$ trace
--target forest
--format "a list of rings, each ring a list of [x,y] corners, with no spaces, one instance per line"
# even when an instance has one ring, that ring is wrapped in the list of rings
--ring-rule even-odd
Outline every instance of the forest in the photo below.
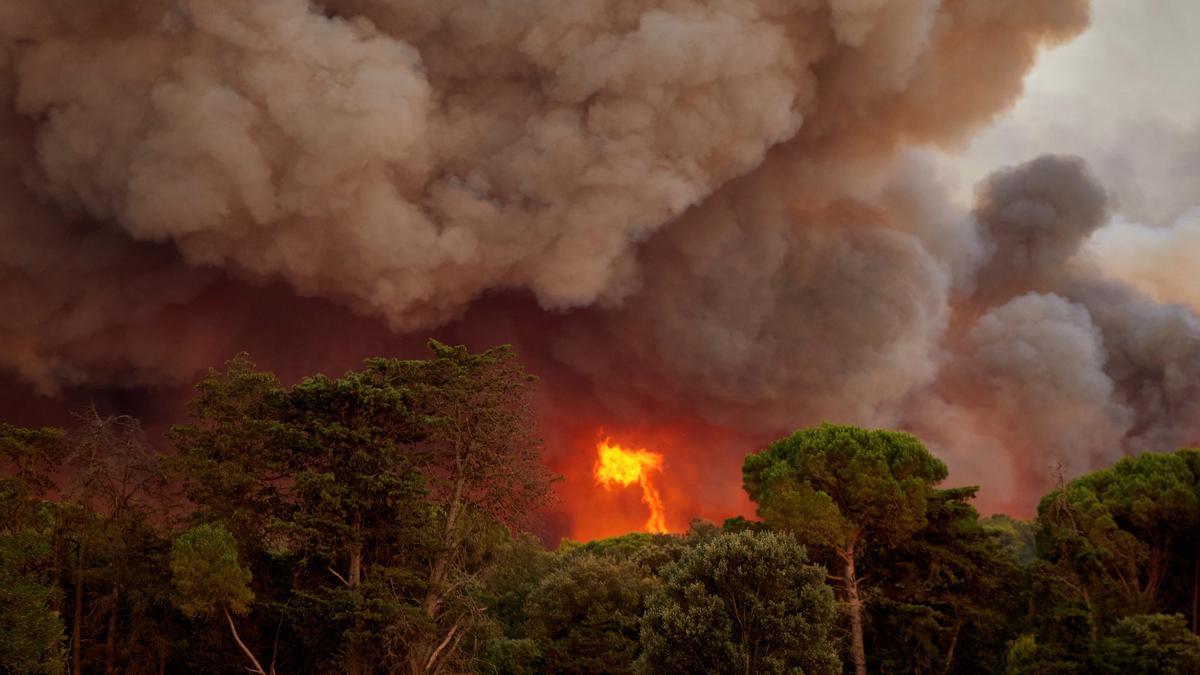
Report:
[[[7,673],[835,673],[1200,673],[1200,449],[1125,457],[1113,466],[1067,480],[1042,498],[1033,521],[977,514],[973,487],[944,487],[948,468],[911,434],[828,424],[799,430],[745,457],[742,482],[758,517],[694,523],[682,534],[635,533],[589,542],[544,542],[537,537],[537,514],[552,506],[555,479],[544,466],[531,397],[536,383],[508,346],[478,353],[432,341],[426,360],[372,359],[338,379],[317,374],[288,387],[240,354],[198,383],[184,419],[155,439],[134,418],[78,410],[63,428],[0,427],[0,672]]]

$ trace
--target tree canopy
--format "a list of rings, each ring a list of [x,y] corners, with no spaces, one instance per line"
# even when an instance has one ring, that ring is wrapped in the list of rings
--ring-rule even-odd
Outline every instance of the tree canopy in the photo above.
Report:
[[[805,550],[788,534],[742,532],[723,534],[699,544],[663,570],[661,588],[650,600],[642,626],[643,653],[640,664],[649,672],[674,673],[718,672],[723,673],[835,673],[841,668],[830,636],[835,614],[832,592],[824,582],[824,568],[808,564]]]
[[[1200,673],[1200,450],[1140,455],[1062,483],[1044,498],[1033,521],[976,513],[973,486],[943,488],[947,467],[910,434],[827,424],[797,431],[746,457],[741,478],[760,518],[731,517],[721,526],[697,520],[684,534],[636,533],[549,548],[537,537],[534,516],[548,505],[553,481],[543,464],[531,396],[535,383],[506,346],[479,353],[433,342],[426,360],[372,359],[339,377],[315,374],[288,386],[241,354],[199,381],[185,421],[171,428],[159,455],[136,419],[85,408],[63,429],[0,428],[0,673],[126,672],[289,673],[836,673]]]
[[[869,548],[885,550],[899,546],[926,526],[928,504],[936,484],[946,477],[948,469],[913,436],[902,433],[826,424],[802,430],[771,444],[765,451],[747,456],[743,468],[744,487],[768,526],[790,532],[827,560],[843,594],[851,622],[851,657],[857,673],[864,675],[867,667],[863,621],[864,596],[858,563]]]

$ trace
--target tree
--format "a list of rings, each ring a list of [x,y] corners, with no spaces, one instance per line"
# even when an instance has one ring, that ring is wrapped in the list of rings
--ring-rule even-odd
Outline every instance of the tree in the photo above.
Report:
[[[1036,539],[1038,527],[1034,521],[1020,520],[1004,514],[994,514],[980,521],[983,527],[997,536],[1002,545],[1023,567],[1033,564],[1037,558]]]
[[[238,632],[233,616],[247,613],[253,594],[248,586],[252,573],[238,562],[235,541],[232,535],[221,526],[200,525],[180,535],[172,546],[170,566],[176,591],[175,603],[184,614],[190,617],[210,618],[218,614],[223,615],[238,646],[254,666],[254,672],[267,675],[258,659],[244,642]],[[274,673],[273,663],[269,672]]]
[[[419,421],[411,410],[408,390],[373,373],[352,372],[336,379],[320,375],[307,378],[290,389],[281,386],[272,374],[259,371],[244,353],[229,362],[224,372],[213,371],[196,387],[200,395],[188,406],[194,421],[172,428],[171,437],[181,452],[173,468],[183,480],[186,495],[197,505],[196,521],[227,523],[252,572],[259,600],[256,604],[257,633],[287,631],[295,647],[290,665],[362,673],[368,661],[384,659],[384,643],[398,632],[408,638],[414,618],[409,598],[424,593],[419,576],[428,556],[422,531],[429,529],[431,516],[420,477],[408,456],[408,447],[420,437]]]
[[[286,392],[272,373],[259,371],[247,355],[242,352],[226,363],[224,372],[211,369],[196,387],[197,394],[187,405],[190,423],[173,426],[167,436],[179,455],[167,464],[183,484],[184,495],[196,507],[192,517],[199,522],[221,522],[235,537],[244,553],[271,538],[274,521],[285,511],[286,492],[290,486],[287,459],[291,452],[281,414]]]
[[[46,471],[59,460],[61,432],[54,429],[24,429],[0,423],[0,464],[8,467],[11,473],[0,477],[0,672],[49,675],[63,672],[64,625],[57,607],[61,601],[53,573],[52,550],[52,513],[39,498],[51,487]]]
[[[1172,589],[1176,598],[1184,597],[1184,602],[1172,606],[1168,610],[1185,613],[1189,618],[1189,624],[1193,633],[1200,635],[1200,528],[1193,528],[1187,535],[1176,540],[1172,557],[1174,564],[1173,575],[1177,581]],[[1200,505],[1200,448],[1179,449],[1175,454],[1187,467],[1191,475],[1193,491]],[[1196,517],[1200,523],[1200,513]],[[1185,589],[1190,592],[1182,593]]]
[[[1003,546],[999,537],[980,523],[977,513],[970,503],[976,488],[932,490],[927,503],[926,526],[898,545],[886,550],[870,549],[864,557],[864,565],[874,572],[868,587],[871,600],[866,609],[870,620],[865,642],[871,647],[868,661],[872,672],[946,673],[955,672],[985,673],[1002,671],[1006,645],[1021,631],[1027,593],[1027,574]]]
[[[711,672],[734,673],[836,673],[840,668],[829,634],[835,615],[833,594],[825,582],[822,567],[808,564],[805,550],[789,534],[743,532],[719,535],[686,552],[678,562],[663,569],[661,589],[650,600],[641,631],[643,654],[639,665],[648,672],[679,673]]]
[[[541,671],[542,649],[536,641],[528,637],[526,605],[541,582],[558,564],[558,557],[545,549],[542,543],[530,534],[509,539],[497,548],[492,563],[482,576],[481,602],[487,607],[487,615],[491,619],[482,652],[483,671],[516,675],[533,674]]]
[[[743,469],[744,488],[757,506],[757,512],[769,526],[790,532],[842,574],[830,576],[842,590],[851,624],[851,659],[858,675],[865,675],[867,666],[863,633],[863,593],[858,564],[868,546],[885,550],[897,546],[926,526],[927,505],[934,486],[947,476],[947,468],[914,437],[903,433],[826,424],[819,427],[799,431],[772,444],[764,451],[747,456]]]
[[[647,597],[655,583],[647,570],[630,561],[574,550],[561,560],[557,569],[546,576],[530,594],[525,610],[527,614],[526,635],[538,644],[541,655],[539,671],[547,673],[630,673],[638,653],[639,628]]]
[[[226,523],[254,576],[258,632],[289,630],[307,653],[297,661],[359,673],[372,661],[419,673],[467,667],[475,631],[486,623],[474,591],[492,550],[504,540],[502,530],[521,526],[549,497],[549,476],[542,464],[529,401],[531,382],[508,347],[477,354],[432,342],[433,358],[425,360],[370,359],[362,369],[335,379],[318,374],[288,389],[240,354],[221,372],[210,372],[189,407],[194,422],[173,428],[171,438],[181,452],[175,467],[189,498],[197,504],[196,521]],[[282,627],[270,625],[277,615]]]
[[[437,629],[413,641],[408,670],[413,673],[438,672],[455,653],[478,611],[475,607],[458,594],[471,567],[466,558],[481,527],[493,523],[519,528],[550,499],[551,478],[540,459],[541,449],[531,404],[533,377],[524,372],[511,347],[503,346],[472,355],[465,347],[452,347],[431,340],[432,358],[424,361],[368,360],[366,370],[411,391],[411,407],[421,420],[424,436],[412,449],[413,457],[426,479],[432,503],[438,508],[436,545],[421,605],[428,622]]]
[[[81,672],[84,663],[103,664],[104,673],[117,673],[119,644],[128,655],[128,662],[164,660],[163,644],[136,646],[137,639],[149,637],[148,624],[161,635],[163,612],[152,604],[136,602],[136,596],[155,591],[164,592],[157,569],[162,541],[150,518],[166,511],[165,478],[137,420],[127,416],[101,416],[93,405],[74,416],[78,422],[64,437],[61,473],[69,477],[62,482],[62,496],[56,510],[59,540],[69,543],[74,555],[70,594],[73,610],[70,623],[73,671]],[[85,636],[90,636],[89,645],[102,645],[93,654],[83,654]]]
[[[321,375],[305,379],[286,393],[281,415],[291,452],[285,463],[295,483],[289,497],[292,507],[283,527],[301,556],[301,567],[315,577],[296,590],[304,611],[316,610],[314,619],[339,625],[346,672],[354,675],[366,672],[368,660],[384,661],[383,635],[408,641],[415,634],[416,611],[406,599],[424,591],[419,575],[429,557],[432,508],[426,501],[423,480],[404,451],[421,436],[419,425],[405,399],[408,390],[369,371],[362,373],[351,372],[336,380]]]
[[[1173,675],[1200,672],[1200,638],[1190,632],[1182,615],[1140,614],[1123,617],[1098,637],[1089,636],[1088,631],[1077,629],[1040,635],[1026,634],[1014,642],[1008,653],[1006,673],[1012,675],[1123,675],[1132,673],[1151,675]],[[1076,616],[1085,623],[1091,620],[1085,611]]]
[[[58,589],[54,586],[46,568],[50,552],[47,537],[32,529],[15,534],[0,534],[0,672],[11,673],[49,674],[63,672],[62,650],[64,638],[63,623],[58,612],[51,608],[57,603]]]
[[[1195,594],[1194,569],[1199,564],[1196,529],[1200,522],[1200,497],[1197,478],[1189,465],[1186,453],[1168,454],[1149,453],[1121,459],[1115,466],[1084,475],[1044,497],[1039,506],[1038,554],[1048,565],[1044,571],[1057,577],[1060,586],[1071,589],[1076,599],[1084,603],[1096,619],[1150,613],[1167,609],[1191,610],[1190,606],[1167,607],[1171,598]],[[1164,594],[1163,588],[1187,589],[1191,585],[1192,594],[1178,592]],[[1192,565],[1172,565],[1172,558],[1187,560]]]
[[[1120,620],[1109,636],[1101,640],[1096,650],[1097,656],[1093,665],[1093,672],[1120,675],[1135,673],[1146,675],[1169,675],[1200,672],[1200,639],[1189,631],[1186,621],[1179,615],[1154,614],[1129,616]]]

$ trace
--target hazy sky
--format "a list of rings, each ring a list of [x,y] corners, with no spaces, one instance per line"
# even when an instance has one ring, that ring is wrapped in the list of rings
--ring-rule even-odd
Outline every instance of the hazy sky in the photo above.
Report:
[[[1134,129],[1149,127],[1180,133],[1193,128],[1200,119],[1200,1],[1191,0],[1093,0],[1092,26],[1080,37],[1043,55],[1026,81],[1026,92],[1016,106],[985,132],[977,136],[963,157],[963,179],[974,179],[991,171],[996,165],[1020,162],[1039,152],[1062,152],[1080,154],[1094,163],[1111,163],[1114,157],[1124,156],[1141,161],[1154,161],[1151,155],[1164,149],[1138,144]]]
[[[1161,299],[1200,307],[1200,224],[1200,42],[1200,3],[1193,0],[1094,0],[1092,26],[1082,37],[1043,55],[1026,82],[1026,92],[1015,107],[974,139],[965,152],[947,161],[965,200],[976,181],[999,166],[1015,164],[1042,153],[1076,154],[1084,157],[1112,195],[1116,209],[1112,224],[1094,235],[1089,249],[1111,275],[1119,276]]]

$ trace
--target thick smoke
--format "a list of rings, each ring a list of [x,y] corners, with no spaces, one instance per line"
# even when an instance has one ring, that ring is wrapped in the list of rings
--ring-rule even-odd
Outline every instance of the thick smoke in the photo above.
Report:
[[[925,396],[937,396],[933,410],[919,406],[913,422],[935,437],[960,438],[967,432],[999,440],[1007,451],[1014,480],[1008,504],[1019,505],[1022,493],[1042,490],[1052,481],[1051,465],[1071,476],[1111,462],[1125,452],[1171,449],[1200,440],[1200,320],[1183,306],[1159,304],[1128,285],[1104,277],[1084,244],[1108,220],[1109,198],[1079,159],[1045,155],[1020,166],[998,171],[981,184],[973,214],[991,254],[980,267],[974,292],[959,302],[955,326],[945,337],[953,356]],[[946,405],[964,409],[970,431],[948,429],[929,413],[941,413]]]
[[[985,312],[967,332],[965,341],[944,373],[951,400],[977,411],[975,423],[1011,450],[1018,485],[1044,485],[1049,478],[1048,459],[1057,459],[1071,476],[1097,465],[1109,464],[1121,455],[1121,441],[1131,425],[1131,411],[1115,398],[1115,384],[1103,368],[1107,360],[1102,336],[1086,309],[1054,294],[1029,293]]]
[[[242,347],[287,373],[345,368],[372,352],[405,353],[428,332],[477,344],[511,339],[545,381],[544,411],[554,467],[567,474],[566,518],[583,511],[597,427],[665,445],[668,524],[738,508],[739,456],[771,436],[821,419],[910,428],[927,436],[964,480],[985,481],[991,504],[1027,508],[1056,461],[1076,473],[1128,451],[1195,441],[1200,334],[1195,315],[1103,278],[1081,250],[1110,212],[1105,192],[1076,160],[1048,157],[998,173],[982,185],[974,212],[957,207],[921,146],[954,147],[1012,103],[1041,48],[1069,39],[1087,25],[1086,2],[785,0],[360,0],[227,2],[216,0],[0,0],[0,235],[0,366],[38,388],[176,385]]]
[[[988,298],[1008,297],[1025,289],[1039,290],[1057,287],[1069,273],[1068,263],[1085,240],[1104,223],[1108,215],[1106,192],[1088,174],[1081,159],[1047,155],[1018,167],[1000,170],[990,176],[979,186],[974,215],[987,234],[990,256],[978,273],[975,294],[977,303]]]

